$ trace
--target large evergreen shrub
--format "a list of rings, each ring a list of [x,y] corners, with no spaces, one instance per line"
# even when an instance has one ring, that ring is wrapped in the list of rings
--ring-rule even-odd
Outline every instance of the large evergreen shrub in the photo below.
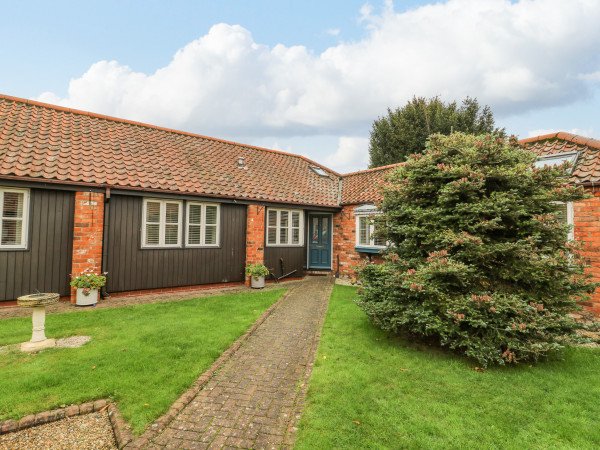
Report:
[[[378,326],[385,329],[438,338],[441,344],[478,360],[482,365],[535,360],[551,351],[560,349],[560,338],[578,326],[568,315],[578,309],[577,300],[585,298],[596,287],[584,273],[584,265],[578,254],[578,245],[567,240],[569,226],[560,223],[554,215],[562,202],[582,200],[585,196],[582,188],[567,184],[565,167],[532,168],[536,157],[518,146],[517,140],[455,133],[449,136],[433,135],[424,154],[411,155],[405,164],[390,176],[381,207],[382,214],[376,218],[380,232],[390,242],[384,264],[367,266],[362,269],[359,305]]]

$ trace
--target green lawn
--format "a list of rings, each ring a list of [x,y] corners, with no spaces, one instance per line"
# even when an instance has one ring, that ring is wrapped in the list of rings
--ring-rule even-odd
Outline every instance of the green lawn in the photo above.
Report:
[[[284,293],[283,289],[264,292],[219,296],[165,303],[52,315],[46,317],[46,336],[56,338],[83,335],[92,336],[92,341],[79,348],[50,349],[33,355],[22,353],[16,350],[0,354],[0,419],[15,418],[65,404],[78,403],[108,397],[115,399],[124,417],[132,426],[134,432],[139,433],[152,421],[168,410],[171,404],[271,305]],[[31,318],[0,320],[0,346],[29,340],[31,336]]]
[[[563,355],[532,366],[525,364],[514,367],[497,367],[478,372],[473,362],[424,345],[394,337],[374,328],[354,302],[356,288],[336,286],[333,291],[307,399],[307,408],[301,422],[297,443],[298,449],[364,448],[600,448],[600,349],[568,348]]]

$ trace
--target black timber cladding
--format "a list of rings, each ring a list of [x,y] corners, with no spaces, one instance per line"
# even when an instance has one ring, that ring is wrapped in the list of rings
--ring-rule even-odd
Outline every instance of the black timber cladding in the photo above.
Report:
[[[107,292],[116,292],[229,282],[244,281],[246,218],[246,206],[222,203],[220,207],[221,235],[220,248],[187,248],[141,249],[142,197],[115,195],[110,198],[110,210],[108,227],[108,252],[106,264],[107,275]]]
[[[0,251],[0,300],[13,300],[22,295],[32,294],[37,291],[59,293],[62,297],[70,294],[70,277],[72,254],[74,211],[74,192],[44,189],[30,189],[28,244],[27,250],[16,250]]]
[[[275,277],[279,277],[295,270],[297,271],[289,276],[291,277],[303,276],[303,270],[306,250],[305,246],[297,247],[282,247],[266,246],[264,253],[264,263]],[[283,259],[283,273],[281,266],[281,259]]]

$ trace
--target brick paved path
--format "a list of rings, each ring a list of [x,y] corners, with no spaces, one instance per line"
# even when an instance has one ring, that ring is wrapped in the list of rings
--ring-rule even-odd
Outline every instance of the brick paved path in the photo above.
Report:
[[[290,286],[289,294],[282,302],[198,394],[148,447],[153,448],[280,448],[288,448],[293,442],[295,427],[299,418],[305,393],[312,368],[321,328],[333,282],[330,277],[309,277],[304,281]]]

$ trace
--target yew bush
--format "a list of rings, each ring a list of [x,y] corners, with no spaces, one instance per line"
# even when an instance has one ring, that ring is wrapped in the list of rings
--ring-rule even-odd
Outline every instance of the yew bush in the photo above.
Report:
[[[584,189],[567,184],[566,166],[534,169],[535,156],[519,147],[516,138],[506,140],[492,136],[477,136],[455,133],[449,136],[432,135],[424,154],[414,154],[390,176],[381,207],[382,214],[377,218],[379,233],[389,241],[384,263],[366,265],[361,271],[362,288],[357,303],[375,324],[384,329],[437,338],[441,344],[475,359],[483,366],[537,359],[561,347],[561,340],[578,326],[569,315],[578,308],[577,301],[585,299],[596,287],[584,270],[578,244],[568,240],[569,226],[559,221],[556,215],[561,203],[585,199]]]

